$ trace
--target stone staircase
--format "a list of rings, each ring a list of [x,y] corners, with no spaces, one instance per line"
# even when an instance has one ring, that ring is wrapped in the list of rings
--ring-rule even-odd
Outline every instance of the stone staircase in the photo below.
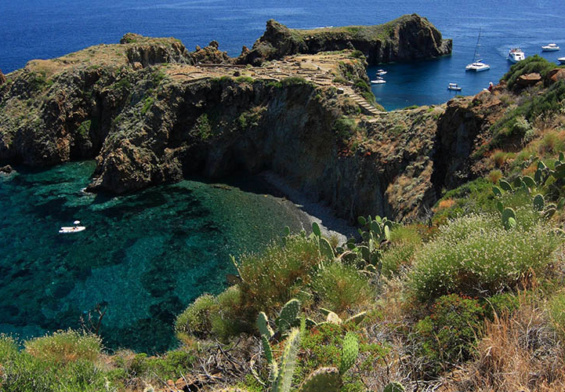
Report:
[[[344,93],[350,97],[354,101],[358,104],[364,114],[375,116],[377,116],[387,113],[378,109],[371,105],[362,97],[357,94],[350,88],[345,88]]]

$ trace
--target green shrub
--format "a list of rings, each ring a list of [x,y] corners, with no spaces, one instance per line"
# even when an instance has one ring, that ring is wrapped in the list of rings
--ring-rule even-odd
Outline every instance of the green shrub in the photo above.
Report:
[[[488,298],[486,298],[484,302],[485,314],[490,320],[494,319],[495,314],[498,316],[506,315],[510,315],[515,312],[519,308],[520,304],[519,299],[514,293],[499,293],[501,294],[496,294]]]
[[[242,303],[240,290],[238,286],[232,286],[222,293],[218,295],[216,299],[217,307],[217,311],[211,315],[212,333],[222,341],[226,341],[229,337],[234,336],[245,330],[248,327],[247,320],[241,317],[243,310],[241,304]]]
[[[341,117],[335,121],[333,128],[334,132],[338,135],[338,137],[344,140],[348,139],[355,133],[357,129],[357,125],[354,119],[346,117]]]
[[[350,57],[355,58],[365,58],[365,56],[363,52],[359,50],[353,50],[350,55]]]
[[[419,246],[414,243],[400,243],[392,246],[384,253],[381,262],[381,274],[388,278],[399,275],[402,271],[402,270],[412,264],[412,260],[416,251]]]
[[[436,374],[443,370],[448,369],[469,359],[473,352],[474,344],[480,335],[484,318],[484,310],[477,300],[453,294],[438,298],[432,307],[431,314],[416,324],[414,330],[417,340],[421,343],[420,354],[425,357],[432,373]]]
[[[205,113],[198,117],[198,118],[196,122],[196,128],[198,136],[200,139],[205,140],[209,139],[212,135],[212,127],[209,120],[208,115]]]
[[[36,358],[50,362],[65,363],[81,360],[92,361],[96,360],[101,352],[102,346],[100,337],[92,334],[87,334],[71,330],[55,332],[51,335],[32,339],[25,342],[25,351]]]
[[[288,77],[281,80],[282,86],[285,87],[295,85],[307,85],[312,86],[312,83],[301,77]]]
[[[555,64],[550,62],[538,55],[528,57],[524,60],[517,63],[512,66],[509,71],[503,76],[502,80],[506,80],[509,89],[513,88],[519,76],[531,73],[538,73],[544,78],[547,76],[548,72],[555,68]]]
[[[54,333],[53,335],[31,340],[25,343],[26,351],[19,351],[14,339],[4,336],[0,337],[0,389],[4,392],[50,392],[77,391],[92,392],[111,389],[111,384],[107,383],[104,372],[94,362],[98,357],[101,348],[100,339],[91,335],[87,335],[72,331]]]
[[[348,311],[355,311],[368,305],[376,295],[369,282],[368,278],[357,270],[354,266],[345,265],[339,262],[332,262],[321,269],[315,277],[312,283],[312,288],[321,301],[321,306],[331,310],[339,315],[343,315]]]
[[[254,80],[252,77],[246,76],[240,76],[235,79],[237,83],[242,84],[242,83],[253,84]]]
[[[506,290],[515,288],[519,282],[533,273],[542,277],[545,268],[551,261],[551,254],[557,247],[560,241],[548,228],[540,224],[536,224],[531,227],[519,226],[509,231],[501,227],[500,217],[493,215],[470,215],[452,221],[441,228],[437,238],[424,246],[415,256],[414,267],[410,279],[410,286],[420,301],[428,301],[450,293],[461,293],[473,296],[488,296]]]
[[[260,254],[248,254],[242,256],[238,266],[239,273],[242,279],[241,287],[242,305],[248,313],[249,321],[254,322],[259,311],[264,311],[271,317],[275,315],[286,302],[293,298],[301,298],[300,292],[310,283],[314,271],[321,261],[317,241],[301,236],[287,236],[284,247],[276,243],[271,244]]]
[[[141,110],[141,114],[144,115],[146,114],[149,109],[150,109],[154,102],[155,98],[151,96],[148,97],[147,96],[143,102],[143,106]]]
[[[0,364],[9,360],[16,356],[18,353],[18,346],[16,342],[12,337],[5,335],[0,335]]]
[[[177,316],[175,323],[175,331],[179,339],[182,340],[191,335],[201,338],[204,338],[208,336],[211,330],[210,314],[214,311],[216,304],[214,296],[208,294],[204,294],[196,299],[193,303],[188,306],[184,312]]]

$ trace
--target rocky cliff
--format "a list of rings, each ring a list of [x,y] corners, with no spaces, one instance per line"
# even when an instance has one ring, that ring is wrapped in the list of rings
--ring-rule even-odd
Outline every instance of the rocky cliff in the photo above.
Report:
[[[213,178],[225,177],[239,170],[255,173],[267,170],[275,172],[312,199],[332,206],[338,215],[351,219],[363,214],[377,214],[405,220],[419,216],[435,202],[437,192],[460,167],[455,158],[462,159],[459,138],[473,140],[476,125],[471,118],[482,115],[455,103],[442,107],[428,107],[390,113],[360,107],[361,96],[368,90],[364,58],[358,59],[350,50],[314,55],[287,56],[259,67],[231,65],[215,43],[191,53],[175,39],[153,39],[127,34],[119,45],[102,45],[56,59],[31,61],[24,69],[11,73],[0,89],[0,161],[38,166],[52,165],[75,159],[96,159],[98,165],[88,190],[124,193],[198,174]],[[461,136],[453,137],[451,130],[459,127]]]
[[[311,30],[301,30],[291,29],[273,20],[269,20],[264,35],[256,41],[251,51],[244,50],[237,62],[244,64],[259,65],[263,62],[282,58],[286,56],[300,53],[307,54],[315,54],[320,52],[352,49],[362,51],[370,65],[386,62],[403,61],[409,61],[433,58],[451,54],[452,46],[452,41],[448,39],[443,39],[441,34],[428,20],[415,14],[403,16],[395,20],[382,25],[367,26],[330,27]]]

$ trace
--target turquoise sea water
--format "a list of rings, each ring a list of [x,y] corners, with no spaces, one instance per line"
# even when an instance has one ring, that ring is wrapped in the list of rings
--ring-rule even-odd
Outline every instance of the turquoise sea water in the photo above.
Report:
[[[162,351],[175,343],[171,327],[175,316],[185,308],[189,302],[204,292],[217,293],[226,286],[226,274],[235,272],[229,258],[229,254],[238,255],[245,251],[258,251],[267,243],[281,234],[284,226],[288,224],[296,231],[302,228],[301,214],[290,201],[261,193],[266,190],[257,179],[235,178],[229,186],[187,180],[177,184],[155,187],[129,196],[113,197],[82,193],[94,168],[94,162],[78,162],[38,172],[22,171],[18,174],[0,177],[0,206],[3,212],[0,218],[0,332],[15,333],[23,337],[36,336],[52,330],[81,327],[80,318],[87,320],[88,312],[100,305],[106,312],[102,324],[102,333],[106,345],[113,348],[124,347],[153,352]],[[77,218],[87,230],[70,234],[58,234],[59,227],[71,225]]]

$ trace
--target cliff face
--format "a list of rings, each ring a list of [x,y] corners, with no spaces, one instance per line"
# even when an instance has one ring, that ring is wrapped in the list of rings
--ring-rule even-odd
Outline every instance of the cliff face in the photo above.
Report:
[[[347,49],[355,49],[363,52],[370,65],[386,62],[415,60],[433,58],[451,54],[452,41],[443,39],[441,33],[426,19],[415,14],[404,16],[383,25],[369,26],[355,26],[331,28],[323,28],[312,30],[292,30],[273,20],[268,21],[265,33],[254,45],[250,52],[241,53],[238,63],[258,65],[265,61],[279,59],[285,56],[299,53],[312,54],[327,51],[335,51]]]
[[[333,54],[293,56],[258,68],[232,66],[215,43],[190,53],[175,39],[153,39],[127,34],[120,45],[102,45],[56,59],[32,61],[23,69],[10,74],[0,89],[0,161],[39,166],[51,165],[75,159],[96,159],[98,165],[88,190],[125,193],[196,174],[214,178],[227,176],[240,169],[255,174],[267,169],[277,173],[312,199],[330,204],[340,216],[354,220],[358,215],[377,214],[399,219],[414,219],[435,202],[437,188],[432,183],[438,139],[447,156],[443,157],[441,182],[452,171],[449,126],[438,134],[438,118],[442,118],[444,108],[427,108],[370,116],[359,115],[358,97],[354,92],[366,83],[365,61],[352,58],[347,51]],[[393,24],[392,35],[402,35],[410,24]],[[354,81],[343,81],[343,74],[353,75]],[[281,48],[283,52],[297,50],[291,46]],[[396,52],[408,56],[405,49],[400,48]]]

